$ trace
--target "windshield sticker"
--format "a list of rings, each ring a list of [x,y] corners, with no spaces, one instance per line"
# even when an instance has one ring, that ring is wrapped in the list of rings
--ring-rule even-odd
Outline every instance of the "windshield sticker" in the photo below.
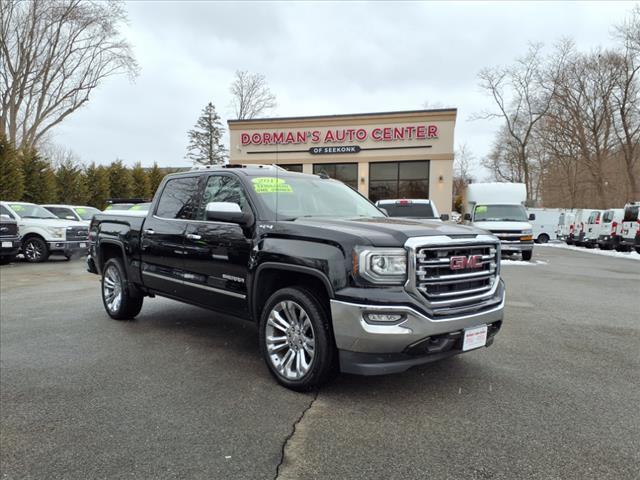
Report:
[[[260,194],[265,193],[294,193],[291,185],[287,184],[284,179],[268,177],[259,177],[252,179],[252,181],[255,192]]]
[[[81,215],[87,213],[87,210],[84,208],[76,208],[76,212]]]
[[[10,205],[12,209],[16,212],[24,211],[25,209],[26,208],[22,205],[16,204],[12,204],[14,205]]]
[[[475,211],[477,212],[475,213],[486,213],[487,211],[487,206],[477,206]]]

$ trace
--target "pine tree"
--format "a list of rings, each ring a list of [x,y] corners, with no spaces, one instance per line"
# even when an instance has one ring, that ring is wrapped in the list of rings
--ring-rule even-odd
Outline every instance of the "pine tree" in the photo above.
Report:
[[[114,198],[131,198],[133,191],[133,183],[130,170],[123,164],[122,160],[119,159],[114,161],[109,168],[109,173],[110,195]]]
[[[157,190],[165,175],[162,169],[159,168],[156,162],[154,162],[153,166],[148,172],[148,176],[150,184],[150,188],[151,196],[153,196]]]
[[[103,210],[107,205],[106,201],[110,197],[109,170],[103,166],[97,166],[94,162],[85,169],[85,173],[87,189],[87,204],[96,208]]]
[[[50,163],[42,158],[35,149],[28,149],[22,153],[22,168],[25,188],[22,197],[23,201],[40,204],[45,203],[52,203],[56,201],[57,197],[57,193],[55,173],[51,167]]]
[[[131,170],[131,174],[133,183],[133,196],[137,198],[149,199],[151,195],[151,191],[150,180],[146,170],[142,167],[140,162],[137,162]]]
[[[0,138],[0,199],[11,201],[15,201],[21,198],[24,190],[24,176],[22,171],[20,159],[17,152],[13,146],[3,134]]]
[[[189,142],[186,157],[196,163],[208,165],[224,164],[227,155],[225,147],[221,143],[222,138],[224,131],[220,117],[217,113],[214,105],[210,102],[203,110],[198,120],[193,129],[188,131]]]
[[[55,175],[58,194],[58,203],[74,205],[85,205],[88,199],[88,194],[86,181],[86,177],[81,166],[70,158],[68,158],[61,162],[56,170]]]

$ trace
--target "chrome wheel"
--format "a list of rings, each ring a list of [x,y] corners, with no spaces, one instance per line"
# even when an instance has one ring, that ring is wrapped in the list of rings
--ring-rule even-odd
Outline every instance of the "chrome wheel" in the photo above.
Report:
[[[116,313],[119,311],[122,300],[122,285],[120,273],[114,265],[109,265],[104,273],[103,282],[103,295],[106,307],[112,313]]]
[[[303,308],[297,303],[287,299],[276,304],[269,314],[265,329],[265,338],[268,356],[273,366],[282,376],[289,380],[297,380],[303,377],[309,372],[315,357],[315,336],[311,320]]]
[[[31,261],[37,261],[43,257],[44,251],[41,244],[36,241],[28,241],[26,245],[24,250],[24,254],[27,259]]]

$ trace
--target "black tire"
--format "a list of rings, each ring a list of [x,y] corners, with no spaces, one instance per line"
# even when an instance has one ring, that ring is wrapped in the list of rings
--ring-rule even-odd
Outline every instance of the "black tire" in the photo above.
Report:
[[[532,258],[533,251],[531,250],[529,251],[523,251],[522,254],[522,259],[525,261],[530,261]]]
[[[629,252],[630,250],[630,248],[626,246],[620,245],[616,247],[615,250],[619,252]]]
[[[72,257],[69,255],[65,255],[65,259],[66,261],[70,261]]]
[[[635,247],[635,249],[636,253],[640,254],[640,247]]]
[[[543,244],[547,243],[550,239],[549,235],[543,233],[539,235],[537,239],[537,242]]]
[[[110,317],[117,320],[129,320],[134,318],[140,311],[142,307],[144,297],[141,295],[133,295],[130,291],[124,268],[119,258],[111,258],[105,264],[103,268],[101,283],[101,294],[105,310]],[[118,293],[120,296],[118,300]]]
[[[297,391],[306,391],[313,390],[329,380],[336,370],[337,362],[337,351],[332,333],[330,316],[324,308],[313,291],[297,287],[289,287],[277,291],[267,300],[261,315],[259,327],[260,350],[270,372],[279,383],[287,388]],[[299,330],[296,338],[296,331],[291,332],[278,322],[269,321],[272,314],[283,312],[288,326],[295,325],[283,305],[294,305],[293,315],[304,312],[309,321],[312,328]],[[299,378],[292,378],[293,372],[287,376],[285,371],[290,370],[286,361],[301,356],[305,361],[310,354],[307,345],[305,331],[311,332],[313,341],[313,355],[308,363],[307,370],[300,374]],[[267,330],[279,333],[282,340],[278,346],[271,345],[273,351],[269,352],[266,338],[275,338],[274,335],[268,335]],[[296,347],[295,341],[299,342]],[[300,307],[298,311],[295,306]],[[289,357],[290,352],[293,358]]]
[[[32,263],[38,263],[45,262],[49,258],[50,252],[47,243],[40,237],[34,235],[23,240],[22,245],[22,252],[26,261]]]

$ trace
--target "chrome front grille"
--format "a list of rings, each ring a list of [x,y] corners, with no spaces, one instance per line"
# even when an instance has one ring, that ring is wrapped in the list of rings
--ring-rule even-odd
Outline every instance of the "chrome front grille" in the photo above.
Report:
[[[82,226],[76,227],[67,227],[66,232],[66,240],[71,241],[86,241],[88,238],[88,227]]]
[[[482,308],[493,295],[499,280],[500,247],[495,237],[483,235],[474,238],[457,239],[449,237],[425,238],[425,243],[421,245],[418,239],[410,239],[416,244],[413,248],[414,256],[413,277],[408,283],[409,288],[414,291],[435,314],[444,315],[451,313],[458,313]]]

